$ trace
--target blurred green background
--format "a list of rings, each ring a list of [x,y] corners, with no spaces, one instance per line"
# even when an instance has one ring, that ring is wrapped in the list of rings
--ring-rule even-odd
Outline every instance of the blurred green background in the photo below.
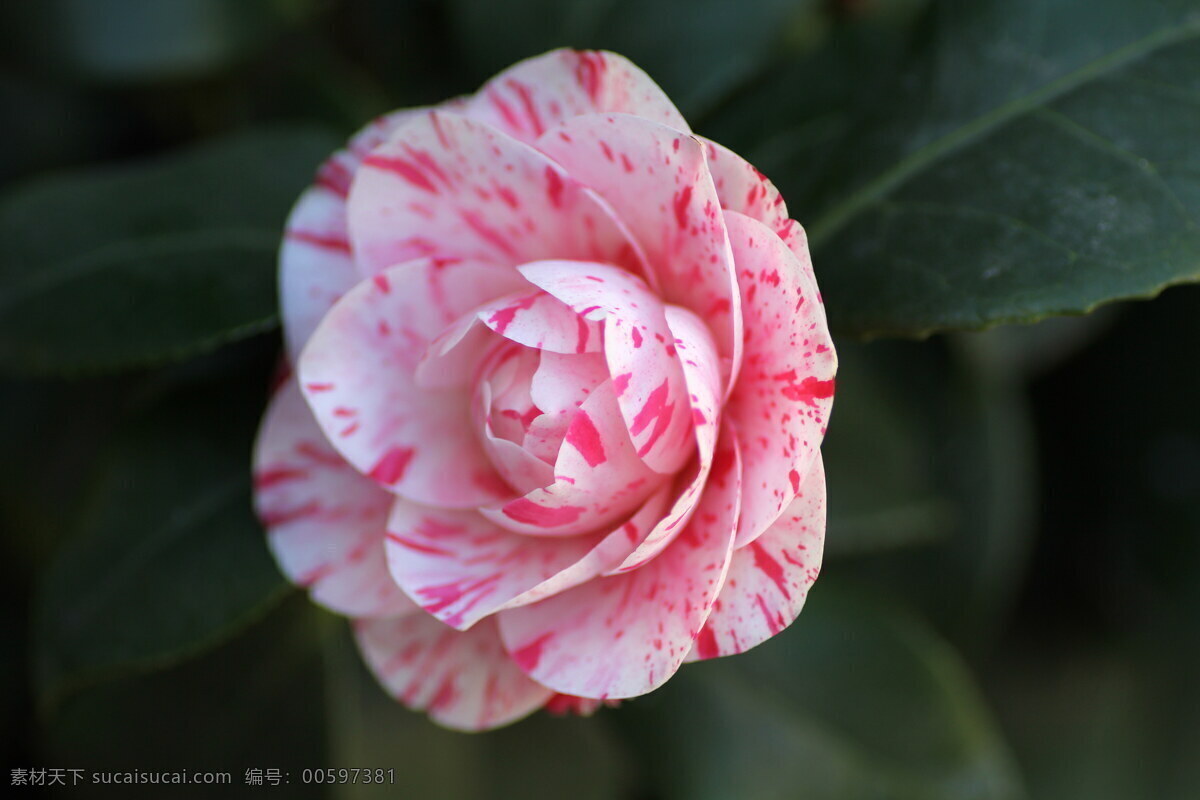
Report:
[[[0,405],[1,743],[6,769],[220,770],[232,773],[233,788],[66,787],[58,795],[372,797],[362,786],[301,785],[303,768],[393,767],[397,781],[385,796],[432,798],[624,798],[631,800],[822,798],[1197,798],[1200,790],[1200,288],[1162,289],[1200,279],[1200,2],[1192,0],[42,0],[0,4]],[[582,721],[537,715],[508,729],[474,737],[446,732],[392,704],[362,671],[341,622],[315,609],[277,574],[249,508],[249,448],[279,351],[273,260],[284,215],[322,157],[375,114],[464,94],[513,61],[562,45],[609,48],[632,58],[665,88],[697,130],[745,155],[773,179],[808,232],[841,359],[838,398],[826,446],[831,510],[825,571],[796,626],[745,656],[686,667],[661,691]],[[287,771],[288,787],[243,787],[246,769]]]

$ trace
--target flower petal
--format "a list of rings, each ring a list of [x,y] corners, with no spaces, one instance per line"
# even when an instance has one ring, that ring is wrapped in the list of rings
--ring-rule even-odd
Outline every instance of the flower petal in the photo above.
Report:
[[[588,580],[614,565],[628,552],[640,529],[644,530],[665,507],[666,493],[658,492],[629,521],[610,532],[556,540],[530,537],[504,530],[473,511],[437,509],[397,498],[388,521],[387,562],[395,580],[423,609],[454,628],[466,629],[497,610],[534,602]]]
[[[712,484],[705,493],[699,512],[673,546],[642,568],[623,575],[596,579],[531,605],[505,610],[497,614],[503,642],[517,664],[537,682],[563,693],[592,698],[623,698],[641,695],[658,687],[676,672],[700,630],[723,583],[731,552],[740,492],[735,441],[724,435],[719,448],[733,448],[735,469],[723,488]]]
[[[723,391],[715,346],[708,328],[691,312],[677,306],[667,306],[666,314],[683,367],[688,388],[690,392],[692,421],[698,446],[695,467],[683,490],[674,501],[670,510],[655,526],[640,544],[613,572],[618,573],[638,568],[663,551],[687,525],[714,466],[714,453],[720,422],[720,405]],[[724,481],[728,464],[722,463],[715,479]]]
[[[585,319],[556,298],[541,290],[517,292],[487,304],[477,311],[477,318],[492,331],[513,341],[533,348],[560,353],[580,354],[601,351],[601,330],[598,322]]]
[[[741,312],[732,256],[712,178],[707,167],[703,146],[695,138],[648,120],[621,114],[599,114],[571,118],[539,139],[537,146],[607,201],[643,248],[652,272],[651,282],[665,302],[688,307],[711,325],[719,353],[727,360],[725,376],[737,375],[741,346]]]
[[[650,469],[636,453],[623,419],[611,381],[606,381],[591,393],[576,412],[567,428],[554,467],[555,482],[497,507],[483,507],[479,512],[501,527],[532,536],[571,536],[599,530],[628,515],[662,484],[663,476]]]
[[[474,259],[504,267],[548,257],[596,259],[642,270],[635,246],[605,203],[543,154],[482,123],[454,114],[429,112],[406,125],[364,160],[350,192],[348,212],[350,237],[360,274],[367,277],[395,264],[421,256]]]
[[[765,224],[729,210],[725,215],[743,289],[742,300],[747,331],[743,368],[726,409],[727,417],[737,423],[745,466],[745,493],[736,546],[745,546],[767,529],[790,503],[818,453],[831,409],[837,361],[823,310],[816,298],[816,291],[790,249]]]
[[[652,470],[669,474],[678,470],[694,450],[689,435],[691,420],[686,381],[662,303],[636,275],[610,265],[568,261],[543,261],[521,266],[519,270],[530,281],[562,301],[587,319],[604,319],[604,351],[620,408],[640,457]]]
[[[685,132],[690,130],[685,120],[659,86],[640,69],[624,57],[611,52],[559,49],[518,63],[488,81],[470,101],[466,113],[489,124],[522,141],[533,142],[547,129],[572,116],[600,112],[622,112],[648,118]]]
[[[270,402],[255,446],[254,459],[255,508],[268,532],[268,542],[283,572],[294,583],[308,588],[313,601],[335,612],[350,616],[365,617],[401,615],[416,608],[391,580],[384,557],[384,531],[392,496],[361,476],[329,446],[302,397],[294,378],[282,385]]]
[[[725,584],[688,660],[693,661],[742,652],[770,638],[792,623],[802,610],[810,587],[816,579],[821,567],[826,521],[826,490],[823,464],[819,455],[801,486],[800,492],[777,521],[749,545],[734,552]]]
[[[355,286],[330,310],[302,354],[298,367],[301,386],[318,422],[335,448],[358,470],[393,491],[422,503],[466,508],[509,496],[470,428],[469,395],[461,390],[425,390],[415,384],[412,372],[430,340],[443,327],[487,299],[510,292],[522,279],[514,272],[469,262],[446,263],[422,259],[395,267]]]
[[[364,155],[382,142],[398,127],[424,113],[429,109],[403,109],[375,119],[352,138],[345,149],[335,152],[318,169],[313,186],[303,193],[288,217],[279,262],[280,299],[285,341],[290,363],[294,364],[307,340],[329,308],[360,279],[352,258],[346,224],[346,201],[352,181]]]
[[[498,727],[519,719],[543,706],[554,693],[527,678],[516,666],[502,647],[495,623],[489,620],[466,632],[460,632],[443,624],[432,616],[418,613],[395,619],[358,620],[354,627],[357,642],[369,667],[388,693],[411,709],[427,711],[430,717],[444,726],[465,731],[475,731]]]

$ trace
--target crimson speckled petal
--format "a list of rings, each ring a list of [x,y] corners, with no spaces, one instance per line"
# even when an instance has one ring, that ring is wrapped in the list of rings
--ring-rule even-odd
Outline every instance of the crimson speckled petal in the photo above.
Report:
[[[762,533],[793,499],[819,450],[832,404],[837,361],[815,286],[807,279],[796,257],[774,232],[761,223],[734,211],[724,211],[743,287],[742,298],[747,335],[744,364],[726,412],[738,426],[745,466],[745,492],[737,543],[740,548]]]
[[[800,492],[783,513],[764,533],[748,545],[734,552],[725,584],[688,660],[699,660],[744,652],[777,634],[793,622],[802,610],[810,588],[818,576],[822,560],[826,514],[826,494],[823,462],[819,456],[801,485]]]
[[[686,382],[662,301],[636,276],[607,264],[545,260],[519,267],[523,275],[588,319],[604,320],[604,350],[619,406],[639,455],[652,469],[662,473],[675,472],[695,449],[690,437],[691,417]]]
[[[702,145],[694,138],[669,127],[629,115],[609,114],[574,117],[543,135],[536,145],[565,167],[575,177],[599,193],[628,226],[650,262],[650,283],[666,302],[685,306],[709,321],[721,356],[727,359],[726,375],[737,374],[741,347],[741,310],[731,254],[716,192]]]
[[[319,424],[339,453],[364,474],[388,488],[418,502],[454,507],[467,507],[495,501],[507,495],[473,432],[465,424],[471,399],[461,390],[428,391],[416,386],[412,372],[434,333],[488,298],[508,292],[524,281],[512,270],[498,270],[470,262],[441,263],[424,258],[390,269],[357,285],[330,310],[304,350],[297,368],[301,386]]]
[[[682,663],[721,589],[730,557],[740,494],[740,465],[732,438],[723,434],[721,448],[734,450],[728,458],[734,465],[723,482],[710,484],[701,502],[701,510],[671,547],[641,568],[625,574],[593,580],[532,605],[502,611],[498,615],[503,642],[517,664],[537,682],[563,693],[599,699],[633,697],[653,690],[671,677]]]
[[[543,154],[489,126],[455,114],[430,112],[401,127],[394,136],[367,156],[356,175],[347,204],[350,238],[360,275],[369,276],[395,264],[418,257],[465,258],[507,266],[544,258],[566,258],[600,260],[640,270],[637,248],[609,208],[602,201]]]
[[[270,547],[285,574],[296,584],[308,588],[313,601],[338,613],[359,617],[398,616],[416,609],[390,578],[384,556],[384,533],[392,496],[356,472],[328,444],[303,399],[294,379],[289,379],[276,392],[269,406],[254,449],[255,508],[267,530]]]
[[[431,616],[418,613],[399,618],[356,621],[354,628],[357,642],[367,664],[387,691],[410,708],[427,711],[431,718],[448,727],[468,731],[484,730],[513,722],[543,706],[554,693],[525,676],[503,650],[495,622],[489,618],[465,633],[447,626]]]
[[[567,425],[554,467],[555,483],[498,506],[481,508],[479,512],[500,526],[532,536],[545,537],[575,536],[611,524],[627,516],[663,483],[663,476],[649,468],[639,456],[626,428],[611,381],[606,381],[589,394]]]
[[[360,280],[351,252],[346,221],[346,203],[352,181],[365,154],[383,142],[397,128],[427,112],[427,109],[406,109],[378,117],[356,134],[344,149],[332,154],[318,169],[314,185],[303,193],[288,217],[279,258],[279,291],[285,338],[290,358],[294,363],[311,333],[335,301]],[[457,100],[441,106],[446,109],[459,107]]]
[[[576,313],[567,305],[544,291],[535,290],[518,292],[498,299],[482,307],[477,313],[478,319],[492,331],[512,341],[541,350],[572,354],[602,351],[602,333],[599,324]]]
[[[687,525],[713,469],[715,448],[719,430],[722,387],[718,360],[711,334],[703,322],[691,312],[676,306],[668,306],[665,313],[682,363],[689,394],[692,422],[697,448],[695,474],[680,493],[669,510],[639,546],[613,572],[625,572],[638,568],[664,550]]]
[[[623,112],[654,120],[683,132],[691,131],[686,121],[659,86],[628,59],[612,52],[557,50],[519,63],[490,79],[470,101],[465,112],[522,141],[533,142],[548,129],[572,116],[600,112]]]

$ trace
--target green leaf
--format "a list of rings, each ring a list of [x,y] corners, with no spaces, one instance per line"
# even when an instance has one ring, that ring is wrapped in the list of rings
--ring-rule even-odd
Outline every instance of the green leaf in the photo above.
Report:
[[[11,31],[23,33],[12,44],[52,70],[92,81],[117,82],[175,80],[199,77],[228,67],[270,42],[280,31],[286,15],[279,0],[175,0],[166,3],[155,0],[42,0],[37,3],[12,5],[4,10],[4,23]]]
[[[0,203],[0,233],[6,244],[0,259],[0,369],[69,372],[117,369],[186,357],[267,328],[275,322],[275,256],[286,212],[308,182],[317,163],[338,145],[335,137],[310,129],[276,129],[239,135],[136,165],[101,168],[43,180],[10,192]]]
[[[216,788],[193,785],[157,785],[151,791],[131,792],[129,784],[80,785],[73,790],[90,797],[121,798],[140,796],[160,798],[261,797],[274,787],[246,785],[246,770],[278,769],[289,783],[272,792],[282,797],[325,798],[325,786],[302,782],[302,769],[341,765],[328,762],[322,698],[322,665],[316,612],[306,598],[297,597],[226,645],[194,661],[148,676],[129,677],[91,688],[73,697],[42,722],[37,732],[38,762],[85,770],[89,782],[93,772],[214,771],[229,773],[229,781]],[[70,776],[64,794],[72,793]]]
[[[629,796],[632,775],[628,756],[600,719],[554,719],[540,712],[505,729],[469,735],[440,728],[419,713],[409,711],[385,693],[366,670],[343,622],[336,620],[339,630],[327,640],[326,656],[330,735],[334,764],[344,766],[372,766],[395,769],[396,785],[346,785],[338,787],[336,797],[346,800],[395,797],[399,788],[405,797],[444,798],[555,800],[566,797],[582,800],[605,800]]]
[[[877,364],[872,350],[845,341],[839,344],[838,393],[829,430],[821,448],[830,488],[826,554],[831,557],[871,553],[941,541],[956,532],[960,510],[948,487],[938,481],[933,443],[926,438],[922,413],[907,404],[904,392]]]
[[[848,368],[839,386],[839,403],[848,398],[844,417],[836,402],[828,440],[830,500],[828,545],[832,554],[849,551],[871,556],[854,562],[855,574],[874,585],[886,585],[923,610],[942,630],[953,633],[959,645],[990,640],[1018,588],[1033,537],[1033,492],[1037,479],[1031,423],[1020,383],[1004,364],[981,356],[985,341],[877,342],[864,345],[839,344],[839,358]],[[938,516],[902,518],[879,530],[897,543],[928,545],[884,553],[888,538],[839,542],[841,520],[877,508],[905,508],[923,498],[937,502]],[[994,339],[996,332],[962,335],[965,340]]]
[[[482,75],[489,75],[523,58],[563,45],[610,49],[630,58],[659,83],[687,117],[703,113],[764,69],[781,50],[786,50],[788,35],[821,23],[814,0],[754,0],[733,5],[725,0],[588,0],[566,4],[555,0],[524,0],[496,3],[456,0],[453,19],[465,55]],[[703,52],[703,69],[697,69],[696,52]],[[499,28],[512,35],[496,36]]]
[[[1193,0],[1104,0],[988,0],[966,3],[938,2],[921,53],[876,113],[861,120],[824,165],[823,191],[792,200],[808,229],[832,324],[840,331],[860,335],[924,335],[937,330],[973,328],[1088,310],[1113,299],[1152,296],[1169,284],[1200,279],[1200,151],[1194,145],[1200,125],[1200,4]],[[777,178],[787,188],[787,171]]]
[[[791,629],[746,654],[714,662],[687,666],[665,687],[617,712],[629,732],[643,741],[641,751],[653,757],[646,770],[668,800],[805,798],[809,800],[873,798],[910,799],[1021,798],[1022,794],[1007,753],[972,682],[956,655],[927,629],[879,602],[869,601],[824,579],[815,589],[803,614]]]
[[[129,672],[174,662],[228,636],[259,616],[288,589],[266,549],[261,528],[251,512],[249,450],[264,389],[261,372],[255,370],[248,381],[214,381],[201,388],[187,386],[129,425],[113,442],[111,459],[102,465],[92,504],[75,536],[63,545],[40,582],[34,623],[35,671],[41,703],[49,707],[78,687]]]

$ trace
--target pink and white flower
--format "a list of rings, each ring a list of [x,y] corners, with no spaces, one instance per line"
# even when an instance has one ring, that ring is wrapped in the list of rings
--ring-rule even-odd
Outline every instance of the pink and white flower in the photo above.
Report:
[[[506,724],[538,708],[586,710],[658,688],[685,662],[742,652],[780,632],[798,615],[820,567],[825,525],[825,484],[819,448],[831,408],[836,361],[803,233],[772,184],[738,155],[695,134],[658,86],[626,59],[611,53],[560,50],[523,62],[493,78],[475,96],[380,117],[325,163],[288,220],[280,261],[282,309],[290,376],[270,402],[255,450],[256,505],[282,570],[323,606],[351,618],[365,660],[391,695],[447,726],[475,731]]]

